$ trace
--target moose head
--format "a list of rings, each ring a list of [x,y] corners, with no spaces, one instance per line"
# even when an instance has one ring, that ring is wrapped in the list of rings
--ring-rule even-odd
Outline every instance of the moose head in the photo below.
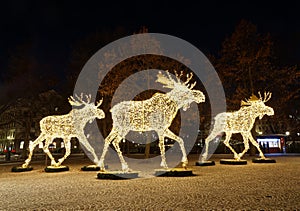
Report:
[[[83,113],[84,117],[90,119],[90,123],[94,118],[102,119],[105,118],[105,114],[102,109],[97,108],[102,104],[103,100],[104,99],[102,99],[95,103],[97,104],[95,106],[94,103],[91,103],[91,95],[86,95],[86,103],[83,99],[83,95],[82,92],[79,98],[79,96],[75,94],[75,96],[77,99],[77,100],[72,96],[69,97],[68,100],[70,104],[70,105],[78,107],[83,107],[80,109]]]
[[[178,104],[179,108],[183,107],[183,110],[186,111],[189,107],[192,102],[200,103],[205,101],[205,97],[203,93],[201,91],[197,90],[193,90],[196,84],[196,82],[189,84],[190,80],[192,79],[193,75],[192,73],[186,75],[186,81],[184,82],[180,79],[183,75],[183,71],[180,72],[180,75],[175,71],[176,80],[175,81],[167,70],[167,76],[163,74],[160,72],[158,73],[156,82],[158,82],[164,85],[164,87],[172,89],[172,91],[166,94],[171,98],[174,99]]]
[[[259,96],[259,98],[256,97],[258,96],[252,95],[248,101],[246,98],[245,102],[243,99],[241,102],[241,106],[251,106],[255,112],[259,115],[259,119],[262,119],[264,115],[268,115],[269,116],[274,115],[274,111],[273,108],[270,107],[265,105],[265,102],[269,101],[271,97],[272,93],[268,92],[264,92],[264,97],[263,99],[260,93],[261,92],[258,92]]]

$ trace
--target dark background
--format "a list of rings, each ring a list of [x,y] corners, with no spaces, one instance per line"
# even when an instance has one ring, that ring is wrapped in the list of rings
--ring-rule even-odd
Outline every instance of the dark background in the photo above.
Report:
[[[68,65],[70,58],[70,53],[78,42],[93,33],[108,30],[114,30],[120,26],[130,34],[137,31],[143,26],[147,26],[149,32],[169,34],[183,39],[198,47],[205,55],[212,54],[217,55],[223,41],[233,32],[236,25],[243,19],[257,25],[259,33],[270,33],[277,47],[277,55],[281,63],[289,65],[299,64],[300,58],[300,36],[299,3],[295,1],[212,1],[106,1],[52,1],[48,0],[42,1],[33,0],[23,1],[12,0],[1,3],[0,14],[0,64],[1,76],[0,85],[5,84],[9,60],[14,53],[17,46],[30,42],[33,46],[32,55],[47,68],[39,70],[61,77],[65,81],[64,72]]]

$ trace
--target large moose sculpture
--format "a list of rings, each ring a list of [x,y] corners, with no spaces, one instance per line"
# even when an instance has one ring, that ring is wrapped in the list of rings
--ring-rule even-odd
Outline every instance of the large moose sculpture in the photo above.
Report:
[[[125,173],[129,171],[127,162],[123,158],[119,145],[120,141],[125,138],[126,134],[130,131],[136,131],[141,132],[155,130],[159,137],[159,146],[162,160],[160,165],[167,169],[167,165],[165,155],[164,138],[167,137],[176,141],[179,143],[183,155],[182,158],[182,166],[185,167],[188,162],[183,140],[172,132],[169,128],[179,109],[187,110],[192,102],[200,103],[205,101],[205,95],[200,91],[196,90],[192,90],[196,83],[190,84],[189,83],[193,76],[193,74],[187,74],[185,83],[180,80],[183,75],[183,71],[179,76],[175,71],[176,79],[175,81],[168,71],[166,76],[160,72],[158,72],[156,81],[164,85],[164,87],[172,89],[171,91],[166,93],[156,93],[149,99],[141,101],[126,101],[116,104],[111,110],[113,122],[113,126],[110,134],[106,137],[102,154],[98,164],[103,172],[105,171],[104,164],[104,159],[109,146],[111,142],[115,148],[121,161],[122,169]]]
[[[234,159],[238,161],[242,159],[240,158],[248,151],[249,147],[249,141],[258,149],[259,155],[261,159],[266,159],[258,144],[254,139],[251,134],[251,130],[253,127],[256,118],[262,119],[265,114],[269,116],[274,115],[274,109],[264,104],[271,98],[271,93],[264,93],[264,97],[263,99],[259,91],[259,99],[254,95],[251,96],[249,100],[241,101],[241,107],[238,111],[232,112],[224,112],[216,115],[215,119],[215,123],[212,131],[205,141],[205,151],[202,157],[202,161],[207,160],[208,156],[209,143],[216,137],[223,132],[225,132],[226,136],[224,143],[234,154]],[[244,143],[244,150],[239,154],[230,146],[229,142],[232,134],[239,133],[242,135]]]
[[[102,109],[97,108],[102,104],[102,99],[95,104],[90,102],[91,100],[91,95],[86,95],[86,103],[83,99],[83,93],[80,97],[76,95],[77,101],[72,96],[68,99],[70,104],[77,107],[72,109],[68,114],[64,115],[48,116],[44,118],[40,121],[40,128],[41,132],[37,139],[29,144],[29,155],[22,167],[27,168],[31,160],[33,153],[34,148],[40,143],[45,140],[45,143],[43,147],[44,152],[48,155],[51,160],[51,166],[59,167],[64,160],[70,155],[71,151],[71,138],[76,137],[83,146],[93,155],[95,164],[98,162],[98,156],[96,155],[94,150],[89,143],[84,133],[84,128],[87,122],[92,122],[95,118],[102,119],[106,116]],[[65,155],[56,162],[54,158],[48,148],[55,138],[62,138],[64,142],[65,148]]]

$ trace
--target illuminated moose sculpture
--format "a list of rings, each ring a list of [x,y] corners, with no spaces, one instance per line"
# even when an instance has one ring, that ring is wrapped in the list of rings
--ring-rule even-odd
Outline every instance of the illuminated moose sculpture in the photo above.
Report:
[[[251,134],[251,130],[253,127],[256,118],[262,119],[265,114],[269,116],[274,115],[274,109],[265,105],[265,104],[271,97],[271,93],[264,93],[264,100],[261,95],[259,91],[259,99],[254,95],[251,96],[249,100],[241,101],[241,107],[238,111],[232,112],[226,112],[216,115],[215,119],[215,123],[212,131],[205,141],[206,148],[205,152],[202,156],[202,160],[206,160],[208,155],[209,142],[211,141],[222,132],[225,132],[226,136],[224,143],[234,154],[234,159],[239,161],[244,154],[248,151],[249,147],[249,141],[256,147],[259,152],[260,159],[266,159],[258,144],[254,139]],[[235,150],[229,145],[230,138],[233,133],[239,133],[242,135],[244,142],[244,149],[241,153],[237,154]]]
[[[101,119],[105,117],[104,111],[98,108],[101,104],[103,100],[101,100],[94,105],[94,103],[90,103],[91,99],[91,95],[86,95],[86,102],[83,101],[83,94],[79,97],[75,95],[77,99],[76,101],[72,96],[68,99],[70,104],[73,106],[83,107],[81,108],[75,108],[71,110],[68,114],[64,115],[48,116],[44,118],[40,121],[40,128],[41,132],[39,136],[35,141],[30,144],[29,149],[30,150],[29,155],[22,167],[25,168],[29,166],[34,149],[37,145],[45,140],[45,143],[43,148],[44,152],[48,155],[51,160],[51,166],[60,166],[63,161],[70,155],[71,145],[71,138],[76,137],[80,142],[87,150],[91,152],[94,157],[94,162],[97,163],[98,162],[98,158],[95,153],[93,148],[90,145],[84,133],[84,128],[87,122],[92,122],[96,118]],[[48,148],[55,138],[62,138],[64,142],[65,148],[65,155],[56,162]]]
[[[120,141],[125,138],[126,134],[130,131],[137,131],[141,132],[155,130],[159,137],[159,146],[162,160],[160,165],[165,168],[167,168],[166,158],[165,157],[164,138],[168,137],[178,142],[180,146],[183,155],[182,158],[182,166],[185,167],[188,162],[183,140],[168,129],[180,108],[187,110],[192,102],[200,103],[205,101],[205,95],[200,91],[191,89],[196,85],[196,83],[188,84],[194,74],[187,74],[187,79],[185,82],[181,82],[180,77],[183,77],[183,72],[179,75],[175,72],[177,81],[173,79],[169,72],[167,72],[167,76],[159,72],[156,81],[162,84],[166,87],[172,89],[171,91],[165,94],[161,93],[156,93],[149,99],[142,101],[126,101],[116,104],[111,110],[113,122],[113,126],[110,134],[106,137],[103,152],[98,165],[104,172],[104,159],[110,143],[112,142],[117,152],[120,159],[123,171],[128,172],[129,170],[128,165],[122,155],[119,145]]]

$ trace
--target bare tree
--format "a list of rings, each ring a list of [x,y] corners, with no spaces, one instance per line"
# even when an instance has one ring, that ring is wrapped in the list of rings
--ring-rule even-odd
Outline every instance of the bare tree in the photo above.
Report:
[[[239,106],[239,100],[259,91],[269,91],[273,93],[274,98],[270,100],[270,105],[274,105],[275,115],[268,119],[269,131],[273,133],[282,133],[288,129],[289,113],[293,104],[295,104],[299,95],[299,70],[296,66],[290,65],[283,66],[279,64],[278,59],[275,54],[275,46],[270,34],[259,34],[255,25],[243,19],[236,27],[234,32],[223,42],[219,57],[213,58],[214,65],[222,80],[226,95],[228,110],[236,110]]]

